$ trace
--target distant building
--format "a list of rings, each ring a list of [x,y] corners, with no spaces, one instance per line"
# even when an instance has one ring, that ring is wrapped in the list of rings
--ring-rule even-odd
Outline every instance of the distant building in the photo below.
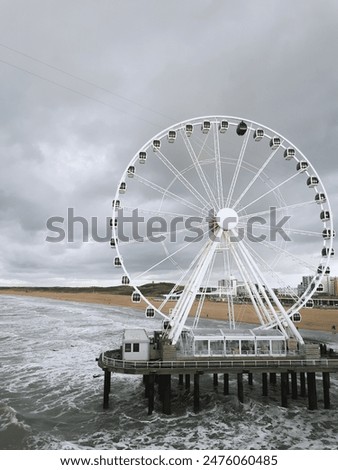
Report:
[[[230,276],[230,278],[223,279],[218,281],[218,292],[221,297],[227,296],[229,295],[235,297],[237,296],[237,280],[234,276]]]

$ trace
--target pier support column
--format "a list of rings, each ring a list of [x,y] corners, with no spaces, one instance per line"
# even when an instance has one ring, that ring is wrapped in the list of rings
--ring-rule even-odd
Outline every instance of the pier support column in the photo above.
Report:
[[[103,409],[108,409],[109,407],[109,395],[111,388],[111,372],[105,369],[104,372],[104,385],[103,404]]]
[[[264,396],[268,396],[268,377],[266,372],[262,373],[262,395]]]
[[[163,393],[163,413],[167,415],[171,415],[171,375],[163,375],[162,379]]]
[[[238,373],[237,376],[237,386],[238,398],[241,403],[245,402],[244,401],[244,397],[243,380],[243,375],[242,373]]]
[[[330,395],[329,391],[330,385],[330,373],[328,372],[324,372],[322,373],[323,385],[324,405],[324,409],[330,409]]]
[[[316,377],[315,372],[307,372],[307,376],[308,396],[308,408],[309,410],[313,410],[317,409],[317,400],[316,381]]]
[[[305,397],[306,395],[306,387],[305,372],[300,372],[300,395],[301,397]]]
[[[148,377],[148,415],[151,415],[154,409],[154,388],[155,378],[153,374],[150,374]]]
[[[184,377],[183,374],[179,374],[179,386],[183,386],[184,381]]]
[[[248,374],[248,383],[249,385],[253,385],[253,375],[250,371]]]
[[[218,386],[218,375],[219,374],[215,373],[213,375],[213,386],[216,387]]]
[[[291,385],[292,397],[293,399],[297,399],[298,397],[297,378],[297,373],[293,371],[291,373]]]
[[[143,382],[145,389],[145,398],[148,398],[149,392],[149,375],[143,375]]]
[[[195,413],[199,412],[200,408],[200,385],[199,381],[200,375],[198,372],[194,374],[194,411]]]
[[[229,395],[229,374],[227,373],[225,373],[223,377],[224,379],[224,384],[223,391],[224,395]]]
[[[190,374],[186,374],[185,377],[185,388],[186,390],[190,390]]]
[[[286,372],[282,372],[281,375],[281,406],[287,408],[288,404],[287,402],[288,386],[288,373]]]
[[[272,372],[270,374],[270,384],[276,384],[277,382],[277,380],[276,373]]]

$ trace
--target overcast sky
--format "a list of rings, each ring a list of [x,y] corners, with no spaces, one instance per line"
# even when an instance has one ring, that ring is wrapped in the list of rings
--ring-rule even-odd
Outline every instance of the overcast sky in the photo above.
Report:
[[[212,115],[234,115],[260,122],[278,131],[299,147],[316,168],[327,190],[337,220],[338,188],[337,138],[338,133],[338,1],[319,2],[315,0],[169,0],[0,0],[0,155],[1,161],[0,184],[0,285],[116,285],[116,273],[112,267],[112,253],[107,243],[46,243],[46,220],[53,216],[65,217],[69,208],[74,208],[75,214],[89,218],[95,216],[101,220],[110,215],[111,201],[122,172],[136,151],[154,135],[171,124],[197,116]],[[331,272],[338,276],[337,262]]]

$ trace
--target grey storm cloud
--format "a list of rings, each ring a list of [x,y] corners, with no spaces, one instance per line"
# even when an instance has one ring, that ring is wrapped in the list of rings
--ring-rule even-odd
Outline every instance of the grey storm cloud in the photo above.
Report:
[[[1,105],[0,110],[0,242],[0,285],[56,285],[109,285],[119,283],[119,278],[112,268],[112,253],[107,243],[46,243],[46,221],[53,216],[67,218],[67,208],[74,208],[75,214],[87,218],[98,217],[101,234],[111,213],[111,203],[122,173],[137,150],[154,135],[174,123],[202,115],[234,115],[260,122],[280,132],[301,149],[317,170],[333,203],[333,215],[337,218],[337,180],[336,139],[338,127],[337,89],[338,77],[337,51],[338,37],[337,27],[338,5],[334,0],[325,2],[280,0],[232,1],[200,0],[160,2],[156,0],[73,0],[30,0],[3,0],[1,5],[0,64]],[[134,265],[140,267],[147,251],[140,249]],[[306,249],[313,244],[309,238]]]

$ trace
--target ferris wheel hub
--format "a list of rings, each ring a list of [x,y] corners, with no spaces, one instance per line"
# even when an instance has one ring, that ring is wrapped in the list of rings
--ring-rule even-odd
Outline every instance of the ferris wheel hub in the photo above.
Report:
[[[216,219],[217,225],[222,229],[226,231],[236,228],[236,227],[238,223],[238,215],[236,211],[234,209],[230,208],[222,208],[217,212]]]

